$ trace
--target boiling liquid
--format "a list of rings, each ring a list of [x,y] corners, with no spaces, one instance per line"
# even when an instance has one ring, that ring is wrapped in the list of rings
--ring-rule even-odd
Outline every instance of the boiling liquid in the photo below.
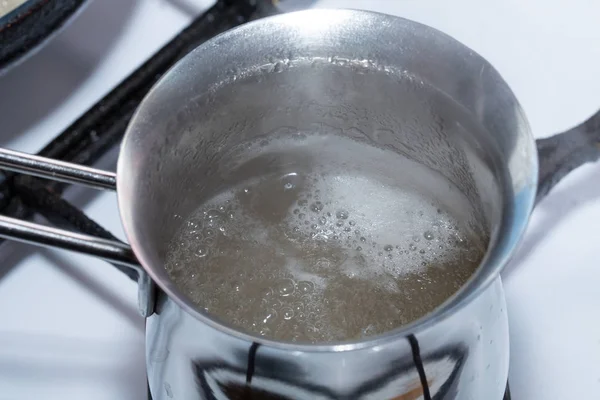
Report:
[[[171,278],[198,307],[242,330],[281,340],[299,342],[326,342],[356,339],[390,330],[427,314],[458,290],[475,270],[484,253],[484,243],[470,233],[465,224],[468,214],[464,199],[454,186],[433,171],[392,151],[379,149],[341,136],[324,134],[295,134],[244,146],[236,154],[230,170],[223,174],[224,188],[189,217],[171,244],[167,260],[167,270]],[[458,204],[462,207],[449,208],[446,204]]]

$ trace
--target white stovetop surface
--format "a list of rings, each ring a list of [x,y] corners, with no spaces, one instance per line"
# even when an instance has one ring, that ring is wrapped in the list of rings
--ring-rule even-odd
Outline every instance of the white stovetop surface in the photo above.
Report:
[[[13,244],[3,248],[0,275],[0,400],[43,399],[129,400],[145,398],[144,344],[143,321],[136,312],[136,285],[104,262],[66,253]],[[514,400],[560,400],[600,398],[600,259],[596,246],[600,246],[600,164],[582,167],[563,181],[535,211],[523,244],[504,274],[510,322],[511,356],[510,381]],[[504,76],[524,106],[536,136],[542,137],[574,126],[600,108],[600,28],[597,23],[600,5],[596,0],[507,0],[492,3],[475,0],[318,0],[318,7],[367,8],[411,18],[445,31],[486,57]],[[96,0],[62,33],[36,55],[0,79],[0,145],[34,153],[191,20],[190,11],[206,9],[211,0]],[[122,237],[115,196],[74,189],[68,196],[108,229]],[[103,166],[114,167],[114,157]]]

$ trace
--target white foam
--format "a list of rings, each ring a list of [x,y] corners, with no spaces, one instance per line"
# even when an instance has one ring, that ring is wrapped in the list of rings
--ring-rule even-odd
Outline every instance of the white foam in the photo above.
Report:
[[[431,197],[431,187],[420,187],[423,181],[435,182],[437,178],[419,179],[424,175],[434,173],[413,162],[340,136],[319,134],[298,139],[297,135],[247,147],[251,154],[243,153],[233,165],[243,171],[247,162],[256,159],[257,148],[261,156],[275,151],[284,166],[274,165],[274,171],[261,171],[262,175],[228,188],[203,205],[189,219],[173,242],[166,262],[169,275],[198,306],[248,331],[284,340],[318,342],[348,339],[382,332],[417,318],[433,309],[460,287],[476,266],[481,252],[459,222]]]

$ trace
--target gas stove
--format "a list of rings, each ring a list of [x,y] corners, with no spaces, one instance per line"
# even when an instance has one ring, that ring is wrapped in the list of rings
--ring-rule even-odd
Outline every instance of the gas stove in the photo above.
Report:
[[[416,20],[444,31],[483,55],[501,72],[522,103],[536,136],[546,136],[572,127],[598,110],[600,83],[596,78],[600,65],[600,35],[595,16],[600,15],[600,4],[577,0],[562,8],[561,2],[508,0],[494,5],[471,0],[458,0],[451,2],[403,0],[333,0],[280,2],[278,9],[266,1],[152,0],[98,0],[90,2],[62,31],[30,57],[0,77],[0,145],[22,151],[42,154],[109,169],[114,168],[118,150],[116,146],[133,109],[150,85],[185,52],[220,31],[260,16],[299,7],[338,7],[370,9]],[[7,242],[0,247],[3,259],[0,276],[0,399],[147,399],[144,353],[144,322],[137,310],[137,285],[108,263],[88,257]],[[600,322],[593,318],[600,306],[596,285],[600,276],[594,244],[600,243],[600,234],[592,222],[600,219],[600,164],[590,164],[572,173],[537,207],[521,247],[503,274],[510,323],[511,359],[509,380],[513,399],[557,400],[600,397]],[[0,186],[0,206],[5,214],[37,218],[32,209],[55,224],[93,234],[124,240],[114,194],[58,185],[31,187],[8,178]],[[99,224],[82,217],[77,208]]]

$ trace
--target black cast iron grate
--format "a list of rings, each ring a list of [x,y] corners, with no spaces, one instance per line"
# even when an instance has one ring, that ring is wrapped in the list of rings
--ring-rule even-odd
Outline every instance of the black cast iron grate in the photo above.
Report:
[[[39,155],[84,165],[91,165],[114,147],[121,139],[128,123],[136,108],[150,88],[173,64],[198,45],[216,35],[243,23],[277,13],[272,1],[266,0],[219,0],[214,6],[201,15],[124,80],[119,85],[82,115],[39,152]],[[61,197],[66,185],[58,182],[50,182],[31,177],[10,173],[0,173],[0,213],[16,218],[31,219],[35,214],[39,214],[57,227],[108,239],[117,240],[113,235],[88,217],[80,210]],[[422,377],[424,397],[430,398],[423,367],[417,345],[413,347],[414,362]],[[137,280],[137,276],[129,270],[117,267],[132,279]],[[504,400],[510,400],[511,396],[507,385]]]
[[[39,155],[90,166],[115,146],[121,139],[129,121],[139,103],[155,82],[179,59],[203,42],[220,33],[245,22],[272,14],[275,10],[268,1],[259,2],[250,0],[219,0],[214,6],[195,20],[102,99],[93,106],[39,152]],[[60,197],[67,185],[61,183],[44,181],[34,178],[10,173],[0,174],[0,213],[16,218],[30,219],[36,212],[58,227],[108,239],[117,240],[114,236],[90,219],[81,211]],[[133,279],[137,279],[130,271],[119,268]]]

